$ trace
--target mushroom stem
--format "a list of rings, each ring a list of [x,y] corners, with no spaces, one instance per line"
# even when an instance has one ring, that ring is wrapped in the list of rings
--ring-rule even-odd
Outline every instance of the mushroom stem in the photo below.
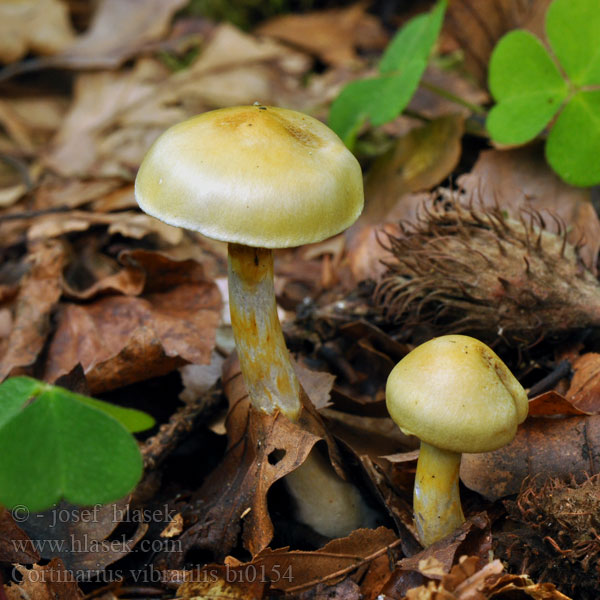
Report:
[[[419,540],[425,548],[450,534],[465,521],[461,506],[459,491],[459,473],[461,454],[435,447],[422,441],[417,465],[413,503],[416,524]]]
[[[273,256],[271,250],[230,243],[228,256],[229,298],[232,326],[242,373],[253,407],[270,414],[277,409],[292,421],[297,421],[301,410],[300,385],[291,362],[277,314],[273,280]],[[356,488],[339,477],[328,462],[313,448],[302,465],[284,477],[289,491],[294,498],[299,518],[318,532],[329,537],[341,537],[360,527],[370,524],[373,518]]]
[[[277,313],[273,279],[273,250],[229,243],[228,259],[229,297],[232,326],[242,373],[253,406],[271,415],[277,409],[295,422],[300,414],[300,385],[291,362]]]

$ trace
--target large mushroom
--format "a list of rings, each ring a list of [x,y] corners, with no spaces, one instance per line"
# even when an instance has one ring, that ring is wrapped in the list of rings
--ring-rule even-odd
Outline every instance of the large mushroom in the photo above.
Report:
[[[299,112],[256,104],[210,111],[171,127],[152,146],[140,167],[135,186],[136,200],[145,212],[169,224],[197,231],[208,237],[228,242],[229,299],[233,331],[242,372],[253,406],[269,414],[279,411],[295,422],[301,412],[300,386],[287,349],[277,314],[273,280],[273,249],[292,247],[320,241],[341,232],[355,221],[363,207],[362,173],[358,162],[334,133],[320,121]],[[344,535],[362,524],[365,511],[356,488],[336,475],[329,463],[313,450],[303,465],[285,478],[305,521],[320,533],[330,536]],[[323,475],[319,492],[310,483],[319,473]],[[323,512],[327,505],[333,509],[329,519]]]
[[[403,358],[394,368],[388,378],[386,389],[387,408],[392,418],[404,433],[417,436],[421,441],[415,481],[413,504],[416,527],[421,544],[427,546],[448,535],[464,522],[459,492],[459,470],[462,452],[475,453],[492,451],[510,443],[515,436],[518,424],[524,421],[528,412],[528,400],[525,391],[500,358],[485,344],[471,337],[460,335],[448,335],[433,339],[417,347]]]

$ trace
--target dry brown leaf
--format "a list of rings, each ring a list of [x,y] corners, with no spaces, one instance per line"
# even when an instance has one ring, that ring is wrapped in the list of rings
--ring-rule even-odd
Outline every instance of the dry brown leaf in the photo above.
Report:
[[[255,557],[252,563],[259,567],[263,567],[268,574],[278,565],[282,573],[288,571],[292,576],[291,580],[282,577],[279,581],[273,581],[272,587],[289,592],[297,592],[311,588],[320,583],[331,585],[342,580],[359,567],[369,565],[379,557],[385,556],[388,561],[391,551],[400,544],[395,532],[384,527],[380,527],[374,530],[360,528],[344,538],[333,540],[318,550],[310,552],[306,551],[290,551],[286,549],[275,550],[265,549]]]
[[[255,554],[266,548],[273,536],[273,527],[267,508],[267,493],[272,484],[302,464],[319,438],[318,428],[308,421],[311,417],[304,410],[297,425],[279,413],[271,415],[255,410],[246,402],[239,402],[229,414],[227,422],[228,436],[228,450],[222,463],[207,479],[197,494],[202,501],[198,522],[187,530],[180,538],[185,550],[192,547],[211,551],[218,559],[224,557],[236,545],[242,525],[244,546]]]
[[[449,115],[434,120],[422,127],[414,129],[395,143],[392,149],[377,159],[371,168],[365,182],[366,207],[360,218],[361,224],[372,224],[381,223],[405,193],[427,190],[442,182],[456,166],[460,157],[461,149],[460,143],[464,130],[464,117],[456,115]]]
[[[352,65],[360,61],[354,49],[380,50],[385,47],[388,37],[378,19],[366,12],[366,3],[356,3],[349,7],[295,15],[286,15],[273,18],[262,24],[254,32],[276,38],[298,47],[319,57],[323,62],[336,66]]]
[[[220,25],[196,61],[186,70],[174,75],[172,79],[172,92],[179,98],[185,98],[187,106],[214,108],[231,105],[251,104],[257,100],[265,104],[281,105],[299,109],[304,98],[302,77],[309,70],[311,62],[307,56],[270,39],[261,39],[243,32],[227,23]],[[203,108],[197,108],[195,112],[202,112]]]
[[[116,69],[125,61],[139,53],[148,44],[165,37],[173,15],[186,4],[186,0],[102,0],[99,4],[89,29],[60,54],[41,62],[40,67],[80,69]]]
[[[63,179],[46,177],[35,192],[35,207],[39,210],[60,207],[75,209],[100,198],[104,198],[112,192],[122,188],[122,180],[115,178],[81,180],[77,179]],[[118,208],[131,208],[131,206],[126,206]]]
[[[407,194],[429,189],[443,181],[457,165],[461,151],[460,143],[464,130],[464,116],[450,115],[435,120],[425,126],[415,129],[397,141],[393,148],[375,161],[365,180],[366,207],[362,215],[349,231],[349,258],[354,278],[358,281],[368,278],[377,279],[386,271],[380,261],[390,257],[379,241],[384,231],[394,234],[397,226],[384,224],[398,216],[398,210],[393,210],[405,203]],[[420,197],[413,195],[408,197],[410,206],[414,206],[414,201]],[[399,210],[406,212],[406,208],[402,206]]]
[[[536,600],[570,600],[572,599],[558,591],[554,585],[550,583],[535,583],[526,575],[514,575],[506,574],[495,580],[488,582],[484,589],[487,595],[490,600],[525,600],[529,599]]]
[[[297,593],[314,588],[319,585],[331,586],[344,580],[360,567],[367,568],[366,578],[375,564],[380,573],[389,571],[389,565],[393,550],[400,543],[395,533],[383,526],[375,530],[361,529],[344,538],[333,540],[318,550],[312,551],[290,550],[286,548],[272,550],[268,548],[257,554],[251,562],[243,563],[231,557],[227,557],[224,565],[208,565],[199,571],[187,574],[189,579],[202,581],[208,579],[211,573],[223,574],[227,581],[244,582],[253,573],[260,573],[263,580],[270,582],[271,589],[283,590],[288,593]],[[193,583],[185,583],[178,589],[178,594],[185,598],[192,598],[190,591],[196,589]],[[377,560],[384,558],[387,568]]]
[[[593,414],[581,410],[575,407],[573,403],[560,393],[552,390],[539,395],[531,399],[529,403],[529,416],[542,417],[555,416],[560,415],[564,416],[571,415],[580,415]]]
[[[265,589],[267,585],[262,576],[256,573],[254,578],[251,573],[239,573],[225,565],[211,565],[210,571],[201,571],[198,575],[190,574],[187,581],[180,585],[177,591],[177,600],[209,600],[213,598],[217,600],[259,600],[264,597]]]
[[[27,231],[27,237],[32,242],[54,238],[61,236],[68,233],[87,231],[92,225],[107,225],[109,234],[120,234],[127,238],[140,239],[153,233],[169,244],[174,245],[178,244],[183,238],[183,230],[169,225],[146,214],[129,211],[107,214],[79,211],[70,211],[65,213],[43,215],[33,219]]]
[[[107,256],[93,249],[93,242],[85,245],[80,253],[73,257],[65,271],[62,281],[63,293],[64,297],[81,300],[93,298],[98,295],[113,292],[133,296],[138,295],[143,291],[146,278],[145,271],[140,267],[133,264],[128,264],[121,266]]]
[[[40,54],[55,54],[71,44],[74,38],[74,34],[69,20],[68,7],[60,0],[21,0],[0,3],[0,63],[10,63],[20,59],[30,51]]]
[[[151,143],[160,132],[173,123],[184,119],[187,115],[183,109],[166,107],[148,114],[144,109],[155,100],[159,84],[169,78],[166,68],[155,61],[149,59],[138,61],[133,69],[116,72],[85,73],[78,76],[75,85],[73,103],[62,124],[45,158],[46,166],[65,177],[78,176],[122,177],[125,168],[134,173]],[[140,109],[139,118],[126,143],[121,139],[121,149],[113,144],[108,133],[113,131],[122,135],[120,116],[133,106]],[[122,166],[118,158],[124,156],[127,160]]]
[[[27,535],[14,521],[10,512],[4,508],[0,506],[0,562],[9,563],[16,563],[31,564],[37,562],[41,557]]]
[[[561,419],[550,419],[538,418],[530,419],[520,426],[515,439],[510,445],[490,453],[480,454],[462,454],[460,476],[465,485],[493,501],[509,495],[518,493],[525,478],[541,474],[545,478],[571,476],[578,477],[585,473],[592,475],[600,472],[600,416],[593,415],[583,417],[577,416]]]
[[[445,600],[455,600],[443,582],[449,583],[460,581],[459,573],[471,575],[486,563],[491,547],[491,535],[489,518],[483,512],[471,517],[451,535],[439,541],[418,553],[397,562],[396,568],[380,592],[384,595],[394,598],[404,598],[405,594],[412,599],[428,598],[427,594],[420,596],[414,591],[411,597],[408,592],[425,584],[430,580],[440,581],[441,585],[433,584],[423,588],[424,592],[441,590],[446,592],[446,596],[440,596]],[[468,555],[467,563],[460,565],[459,556]]]
[[[589,414],[596,414],[600,413],[600,354],[596,353],[586,353],[581,356],[574,362],[572,366],[574,373],[569,389],[566,393],[566,397],[576,408]]]
[[[197,547],[211,551],[218,557],[223,557],[235,546],[243,524],[243,543],[254,555],[266,548],[273,537],[273,527],[267,508],[267,493],[271,485],[301,465],[317,442],[323,438],[327,443],[330,457],[336,469],[340,470],[340,460],[336,447],[303,389],[301,398],[304,408],[297,423],[293,423],[279,413],[268,415],[251,407],[235,353],[224,363],[223,372],[224,389],[229,401],[230,411],[227,417],[228,450],[222,463],[207,479],[198,493],[203,508],[197,522],[180,537],[186,548]],[[331,386],[331,378],[318,377],[317,387],[321,388]],[[303,374],[313,376],[312,371]],[[325,397],[321,390],[320,397]]]
[[[61,295],[60,280],[62,271],[66,258],[63,244],[56,241],[34,245],[28,260],[30,265],[27,274],[23,277],[13,310],[12,327],[9,337],[0,342],[0,380],[22,368],[33,366],[44,345],[50,326],[50,316]]]
[[[502,210],[506,210],[512,218],[518,218],[520,209],[527,208],[539,211],[544,215],[549,211],[559,216],[566,224],[569,232],[568,239],[574,245],[584,240],[585,244],[581,251],[582,258],[587,267],[595,273],[600,245],[600,221],[591,203],[589,190],[570,186],[562,181],[550,168],[544,158],[541,146],[536,145],[507,151],[491,150],[481,152],[472,172],[457,178],[458,186],[466,191],[469,201],[479,202],[488,207],[499,205]],[[556,232],[558,227],[551,219],[547,219],[548,230]]]
[[[69,372],[80,362],[83,368],[92,394],[167,373],[185,362],[202,364],[210,361],[220,314],[220,295],[214,283],[184,284],[162,293],[150,293],[143,297],[107,297],[86,305],[64,304],[58,314],[56,330],[49,347],[44,377],[51,382]]]
[[[483,3],[472,0],[455,0],[449,4],[446,17],[445,32],[450,34],[458,42],[465,54],[466,67],[476,78],[483,88],[487,83],[487,68],[492,50],[501,36],[508,31],[517,27],[523,27],[539,35],[543,33],[543,18],[550,0],[493,0]]]
[[[305,56],[271,40],[259,40],[226,24],[219,26],[199,57],[188,69],[172,74],[159,61],[140,58],[133,69],[116,72],[86,73],[77,77],[73,104],[45,157],[45,164],[62,176],[123,176],[124,172],[133,176],[150,145],[167,127],[208,109],[235,104],[251,104],[258,99],[263,103],[296,107],[303,101],[301,76],[308,70],[309,62]]]
[[[15,567],[23,579],[19,584],[12,583],[4,587],[7,600],[21,600],[25,598],[39,600],[82,600],[84,596],[78,586],[74,576],[64,565],[60,559],[54,557],[47,565],[41,566],[34,564],[31,569],[19,565]]]

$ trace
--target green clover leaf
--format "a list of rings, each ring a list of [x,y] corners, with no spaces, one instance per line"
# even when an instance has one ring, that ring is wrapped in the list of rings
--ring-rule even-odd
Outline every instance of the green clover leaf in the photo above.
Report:
[[[429,56],[440,32],[447,3],[447,0],[439,0],[430,13],[420,15],[410,20],[396,35],[386,50],[378,66],[379,75],[373,78],[355,81],[347,85],[333,103],[330,112],[329,125],[349,147],[353,146],[359,129],[367,121],[376,126],[392,121],[405,109],[412,97],[426,68]]]
[[[562,179],[574,185],[589,186],[600,183],[600,109],[597,89],[589,89],[600,84],[600,2],[596,0],[554,0],[546,13],[546,31],[548,40],[558,63],[554,60],[540,40],[526,31],[518,30],[510,32],[499,41],[492,54],[489,67],[489,88],[497,104],[491,109],[486,123],[490,135],[497,143],[514,145],[526,143],[534,138],[546,127],[550,126],[546,148],[546,156],[549,163]]]
[[[26,377],[14,377],[0,384],[0,503],[9,508],[22,504],[33,512],[43,510],[63,499],[75,504],[86,505],[113,501],[128,494],[140,479],[142,471],[142,460],[137,443],[127,429],[139,430],[152,425],[154,420],[139,411],[117,407]]]

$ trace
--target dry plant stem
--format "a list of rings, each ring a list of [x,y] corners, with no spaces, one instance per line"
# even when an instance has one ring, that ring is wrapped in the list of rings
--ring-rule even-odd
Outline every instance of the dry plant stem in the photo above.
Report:
[[[290,359],[277,314],[273,280],[273,250],[229,243],[229,298],[232,326],[242,373],[253,406],[271,415],[277,409],[295,422],[301,410],[300,386]]]
[[[413,503],[416,525],[419,539],[425,548],[450,534],[465,521],[460,502],[459,487],[459,470],[461,458],[461,454],[437,448],[422,441],[417,465]]]

